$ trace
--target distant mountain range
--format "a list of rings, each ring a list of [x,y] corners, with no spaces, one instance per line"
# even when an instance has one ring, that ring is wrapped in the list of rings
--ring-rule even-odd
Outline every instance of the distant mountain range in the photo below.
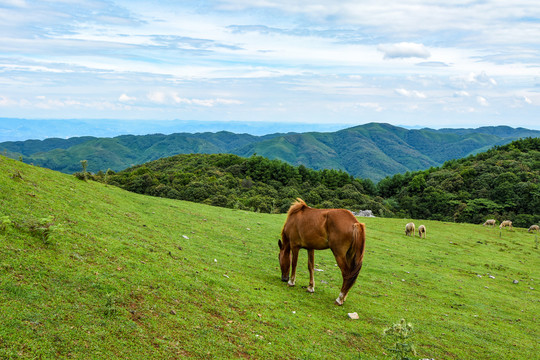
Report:
[[[88,160],[88,171],[95,172],[110,169],[117,171],[138,164],[177,154],[196,153],[230,153],[246,157],[256,154],[272,159],[279,159],[294,165],[303,165],[317,170],[327,168],[343,170],[356,177],[367,178],[377,181],[387,176],[438,166],[448,160],[461,158],[484,151],[496,145],[502,145],[523,137],[540,137],[540,131],[505,126],[485,127],[474,129],[427,129],[411,130],[382,123],[370,123],[333,132],[279,133],[261,136],[234,133],[225,131],[217,132],[138,135],[123,135],[111,138],[79,137],[64,139],[54,138],[42,140],[31,140],[0,143],[0,151],[13,158],[23,157],[25,162],[67,173],[73,173],[81,170],[81,160]]]

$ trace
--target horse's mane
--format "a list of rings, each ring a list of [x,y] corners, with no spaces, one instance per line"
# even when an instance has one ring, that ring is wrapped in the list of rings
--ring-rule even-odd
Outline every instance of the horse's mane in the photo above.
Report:
[[[296,201],[294,201],[288,211],[288,215],[287,216],[289,217],[294,214],[302,210],[303,209],[308,207],[308,206],[301,198],[297,198]]]

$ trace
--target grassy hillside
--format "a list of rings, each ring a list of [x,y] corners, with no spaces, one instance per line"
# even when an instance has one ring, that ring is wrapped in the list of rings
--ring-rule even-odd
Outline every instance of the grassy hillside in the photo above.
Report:
[[[282,160],[294,165],[302,165],[314,169],[336,169],[345,171],[354,176],[377,181],[394,174],[426,169],[432,166],[437,166],[448,160],[464,157],[525,136],[539,137],[540,131],[506,127],[487,127],[476,129],[412,130],[381,123],[371,123],[334,132],[314,132],[281,134],[277,133],[263,136],[256,136],[222,131],[215,133],[177,133],[169,135],[157,134],[140,136],[124,135],[111,138],[96,138],[48,139],[41,142],[34,140],[0,143],[0,152],[17,160],[21,155],[25,162],[67,173],[73,173],[80,170],[80,160],[88,160],[88,171],[95,172],[111,169],[117,171],[150,161],[179,154],[202,153],[206,154],[227,153],[248,157],[255,153],[268,158]]]
[[[81,181],[71,176],[0,158],[0,358],[146,359],[150,358],[357,359],[387,359],[392,342],[382,335],[383,329],[405,317],[417,330],[411,339],[421,358],[450,359],[534,359],[539,352],[538,301],[540,262],[534,236],[521,229],[502,231],[471,225],[426,221],[427,239],[404,237],[403,227],[410,220],[366,218],[367,248],[364,267],[343,308],[333,305],[341,284],[340,275],[330,251],[316,251],[316,292],[310,295],[301,287],[308,285],[306,251],[301,252],[296,288],[289,288],[280,281],[276,243],[286,216],[237,211],[180,201],[144,196],[94,182]],[[358,312],[360,320],[348,319],[347,313]]]

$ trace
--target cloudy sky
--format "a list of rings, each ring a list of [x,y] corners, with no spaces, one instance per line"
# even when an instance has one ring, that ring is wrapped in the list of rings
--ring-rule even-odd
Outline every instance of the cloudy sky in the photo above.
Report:
[[[473,127],[502,124],[540,129],[540,6],[538,0],[448,1],[422,0],[217,0],[213,1],[65,0],[58,1],[0,0],[0,117],[63,119],[157,119],[252,121],[359,124],[375,121],[407,126],[446,127]]]

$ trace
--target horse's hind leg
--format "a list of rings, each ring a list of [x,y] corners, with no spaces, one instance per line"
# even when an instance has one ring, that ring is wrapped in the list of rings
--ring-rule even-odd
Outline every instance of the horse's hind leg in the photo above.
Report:
[[[341,269],[343,280],[342,288],[338,297],[335,301],[336,305],[343,305],[347,295],[348,289],[346,286],[346,282],[345,275],[347,272],[347,264],[345,258],[346,257],[339,256],[335,256],[337,262],[340,269]]]
[[[312,249],[308,250],[308,266],[310,277],[309,285],[307,289],[308,292],[313,293],[314,291],[314,251],[315,250]]]
[[[288,282],[289,287],[290,286],[294,286],[295,284],[296,269],[297,263],[298,258],[299,248],[292,248],[291,251],[291,271],[290,278]]]
[[[336,256],[336,260],[342,272],[343,282],[342,287],[340,293],[338,297],[335,301],[336,305],[343,305],[347,297],[349,291],[354,284],[358,275],[351,277],[346,276],[349,272],[348,266],[345,257],[340,256]]]

